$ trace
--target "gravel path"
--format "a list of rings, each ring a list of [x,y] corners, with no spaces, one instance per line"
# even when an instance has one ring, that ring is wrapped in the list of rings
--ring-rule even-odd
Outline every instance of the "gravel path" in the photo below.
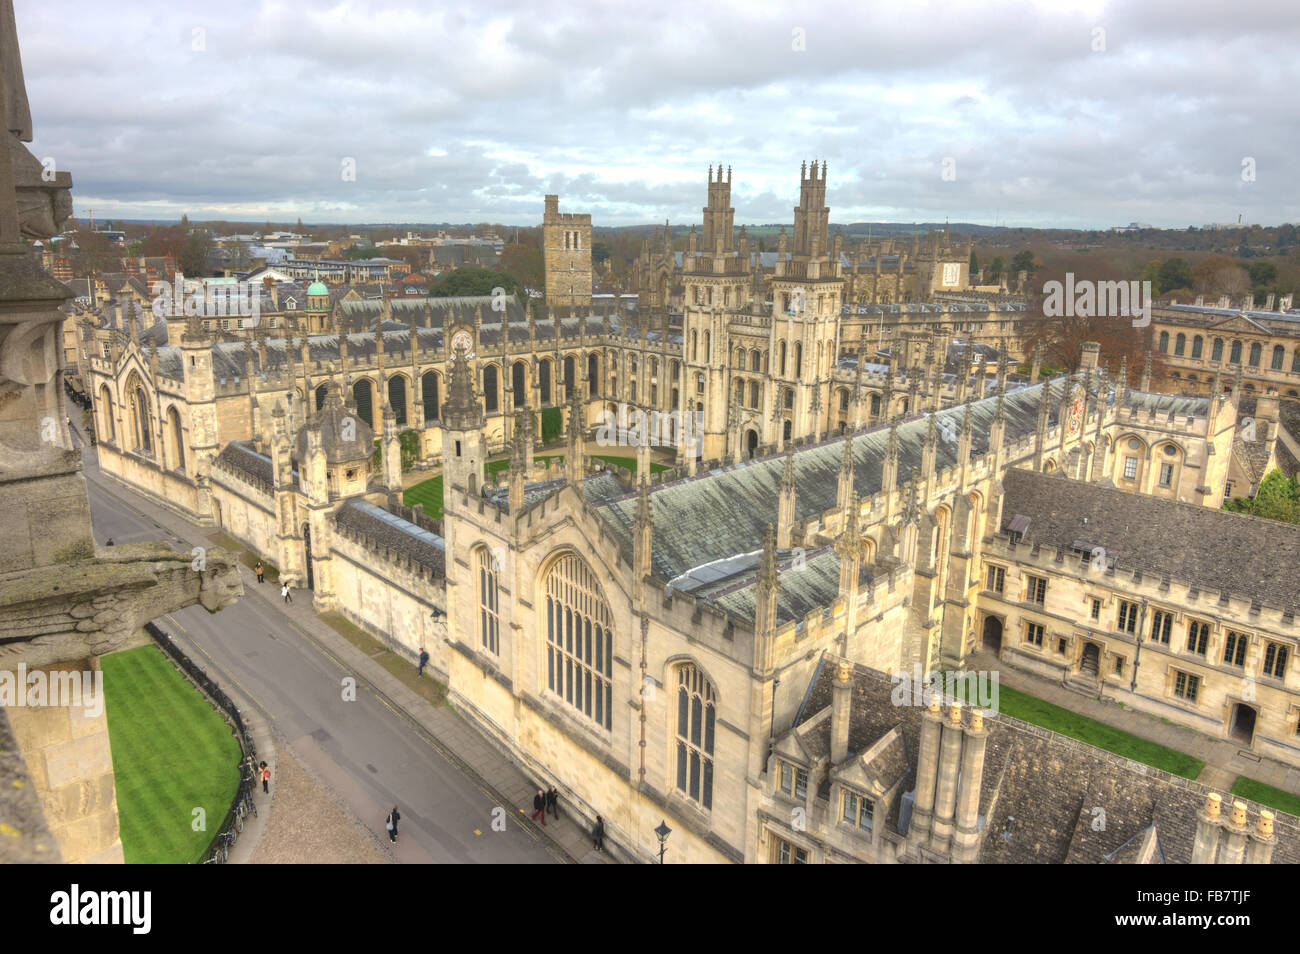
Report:
[[[276,737],[277,773],[272,781],[272,808],[269,825],[251,858],[252,864],[376,864],[393,863],[392,854],[372,831],[366,828],[343,803],[341,797],[312,774],[296,759],[283,739]]]

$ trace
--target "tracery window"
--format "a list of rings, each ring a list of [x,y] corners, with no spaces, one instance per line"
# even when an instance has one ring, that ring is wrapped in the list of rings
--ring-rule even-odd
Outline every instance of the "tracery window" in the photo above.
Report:
[[[677,671],[676,781],[677,790],[706,809],[712,808],[713,758],[716,711],[716,695],[708,679],[694,665],[683,665]]]
[[[490,551],[485,547],[480,547],[477,552],[478,557],[479,581],[480,634],[482,648],[495,655],[499,654],[499,628],[497,575],[499,568],[496,564]]]
[[[613,643],[611,615],[596,578],[582,559],[574,554],[565,554],[553,565],[546,579],[547,678],[549,690],[607,731],[612,728],[612,659]]]

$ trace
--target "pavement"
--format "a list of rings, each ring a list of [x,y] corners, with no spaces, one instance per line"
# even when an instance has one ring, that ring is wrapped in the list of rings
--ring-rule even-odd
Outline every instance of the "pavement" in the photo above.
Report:
[[[371,844],[366,837],[311,851],[308,835],[284,838],[283,827],[338,809],[339,824],[361,825],[397,863],[612,863],[611,854],[592,851],[588,825],[565,810],[570,794],[537,765],[527,772],[447,705],[435,705],[403,681],[414,680],[414,666],[400,678],[382,666],[383,647],[369,655],[316,615],[308,591],[296,590],[294,603],[285,606],[276,583],[258,584],[251,570],[241,565],[246,595],[216,615],[194,606],[157,620],[235,700],[252,728],[259,758],[272,762],[272,795],[257,794],[259,814],[235,843],[231,860],[317,861],[326,856],[369,861]],[[198,526],[99,472],[93,448],[83,454],[97,543],[163,540],[181,552],[210,544],[214,528]],[[542,826],[530,818],[535,790],[553,784],[560,788],[560,817]],[[388,847],[382,821],[395,803],[402,813],[398,844]],[[300,767],[304,778],[293,798],[278,791],[280,776],[294,777]],[[296,858],[286,848],[259,852],[262,842],[303,848]],[[355,693],[347,693],[347,678],[355,679]]]
[[[1110,700],[1101,701],[1065,687],[1059,682],[1007,665],[986,651],[981,650],[968,655],[966,668],[970,670],[998,671],[1000,683],[1144,739],[1192,756],[1206,763],[1196,780],[1223,792],[1229,792],[1237,777],[1242,775],[1289,792],[1300,792],[1300,770],[1246,749],[1237,741],[1212,738],[1194,729],[1164,721],[1157,716],[1138,711]]]

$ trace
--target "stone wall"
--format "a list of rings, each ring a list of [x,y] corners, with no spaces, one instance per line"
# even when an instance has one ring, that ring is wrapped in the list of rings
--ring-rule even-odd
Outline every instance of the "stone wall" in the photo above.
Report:
[[[47,824],[66,863],[124,863],[119,831],[112,760],[106,711],[102,696],[82,697],[82,706],[12,706],[6,710],[21,753],[44,811]],[[93,668],[89,659],[42,668],[46,672],[71,672],[79,680]]]

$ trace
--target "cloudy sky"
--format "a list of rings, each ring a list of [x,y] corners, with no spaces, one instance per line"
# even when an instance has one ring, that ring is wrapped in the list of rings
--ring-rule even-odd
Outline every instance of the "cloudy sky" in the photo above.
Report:
[[[699,221],[709,163],[731,165],[737,224],[792,221],[801,159],[827,160],[832,222],[945,220],[1045,227],[1105,227],[1137,221],[1176,227],[1242,220],[1267,224],[1300,220],[1300,9],[1294,0],[1011,0],[802,2],[642,2],[286,0],[14,0],[38,156],[72,173],[77,216],[173,219],[178,217],[337,222],[540,221],[544,193],[559,192],[563,211],[591,211],[596,225]]]

